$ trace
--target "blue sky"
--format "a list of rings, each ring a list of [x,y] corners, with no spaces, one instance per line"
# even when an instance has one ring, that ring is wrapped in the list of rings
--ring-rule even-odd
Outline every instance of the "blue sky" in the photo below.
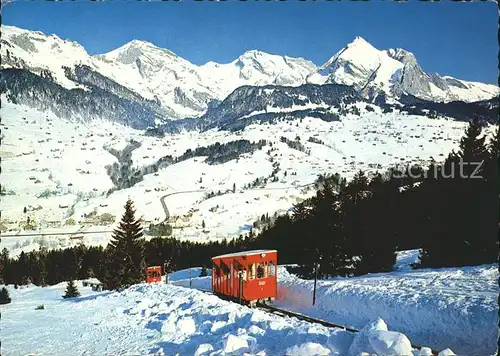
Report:
[[[361,36],[377,48],[404,48],[414,53],[424,71],[450,75],[461,79],[498,84],[498,62],[498,8],[494,2],[419,2],[412,0],[406,3],[373,0],[368,2],[338,1],[314,1],[302,2],[291,0],[285,2],[239,1],[214,2],[185,0],[180,2],[121,2],[117,0],[105,2],[81,2],[17,1],[3,8],[2,23],[52,34],[79,42],[92,54],[107,52],[134,39],[148,40],[158,46],[169,49],[195,64],[202,64],[211,61],[226,63],[233,60],[246,50],[256,49],[275,54],[307,58],[320,65],[357,36]]]

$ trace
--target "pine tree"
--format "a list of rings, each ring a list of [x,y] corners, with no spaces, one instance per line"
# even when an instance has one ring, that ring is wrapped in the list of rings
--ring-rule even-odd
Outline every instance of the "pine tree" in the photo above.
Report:
[[[72,298],[80,296],[80,293],[77,288],[73,280],[70,280],[67,285],[67,288],[63,297],[64,298]]]
[[[202,222],[202,227],[204,230],[206,226],[205,221],[204,219]]]
[[[0,304],[7,304],[11,302],[11,298],[10,298],[8,290],[4,287],[0,290]]]
[[[200,276],[201,277],[203,277],[208,276],[208,272],[205,266],[203,265],[201,269]]]
[[[0,283],[7,284],[8,284],[7,281],[10,281],[10,268],[8,267],[9,263],[9,255],[8,251],[5,247],[0,254]]]
[[[460,151],[459,156],[463,158],[465,162],[470,160],[484,158],[486,151],[485,142],[486,136],[481,136],[484,125],[475,117],[469,124],[466,130],[463,138],[461,139],[459,147],[460,147]]]
[[[498,173],[500,154],[500,130],[497,128],[490,140],[488,144],[488,156],[485,163],[484,168],[484,174],[486,179],[490,182],[496,185],[498,178]]]
[[[15,273],[16,282],[21,285],[25,285],[29,283],[29,263],[27,255],[22,250],[18,260],[18,267],[14,273]]]
[[[497,177],[493,179],[487,178],[497,174],[497,170],[492,165],[491,154],[485,142],[486,137],[482,135],[483,125],[476,119],[470,122],[460,143],[459,151],[451,153],[445,162],[443,168],[447,177],[441,175],[426,182],[422,188],[430,192],[429,196],[434,199],[431,206],[435,229],[424,243],[423,248],[422,265],[426,267],[445,267],[472,265],[495,262],[498,248],[498,188]],[[451,174],[453,167],[456,174]]]
[[[106,249],[106,271],[103,282],[106,289],[113,289],[117,290],[123,287],[127,287],[134,284],[140,283],[143,279],[144,272],[146,267],[144,258],[143,239],[142,241],[143,232],[140,221],[135,219],[135,211],[133,208],[133,202],[129,199],[126,203],[125,208],[125,212],[119,225],[114,231],[112,238]]]
[[[24,207],[23,212],[25,215],[27,213],[27,209],[28,208]]]

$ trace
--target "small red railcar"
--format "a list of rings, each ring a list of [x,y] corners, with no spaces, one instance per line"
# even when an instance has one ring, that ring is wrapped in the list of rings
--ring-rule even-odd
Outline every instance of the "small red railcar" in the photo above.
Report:
[[[148,283],[159,282],[163,281],[161,279],[161,266],[152,266],[146,268],[146,282]]]
[[[274,301],[277,293],[277,250],[253,250],[217,256],[212,258],[213,267],[212,270],[212,291],[217,295],[224,298],[237,300],[237,301],[255,306],[257,302],[261,302],[265,303]]]

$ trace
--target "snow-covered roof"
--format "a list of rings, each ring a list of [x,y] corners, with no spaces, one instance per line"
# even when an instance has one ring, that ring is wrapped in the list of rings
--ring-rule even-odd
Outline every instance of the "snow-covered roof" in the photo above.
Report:
[[[89,278],[81,281],[87,283],[92,284],[103,284],[96,278]]]
[[[265,253],[277,252],[277,250],[252,250],[248,251],[244,251],[233,253],[222,255],[216,256],[211,259],[220,258],[222,258],[238,256],[243,255],[247,256],[248,255],[254,255],[258,254]]]

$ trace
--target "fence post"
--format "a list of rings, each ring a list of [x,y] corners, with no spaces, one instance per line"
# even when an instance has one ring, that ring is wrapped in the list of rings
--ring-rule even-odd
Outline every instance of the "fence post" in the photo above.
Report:
[[[313,300],[312,304],[314,307],[316,299],[316,295],[317,277],[318,271],[320,264],[318,261],[315,265],[315,270],[314,283],[313,296]],[[321,261],[321,258],[320,259]]]

